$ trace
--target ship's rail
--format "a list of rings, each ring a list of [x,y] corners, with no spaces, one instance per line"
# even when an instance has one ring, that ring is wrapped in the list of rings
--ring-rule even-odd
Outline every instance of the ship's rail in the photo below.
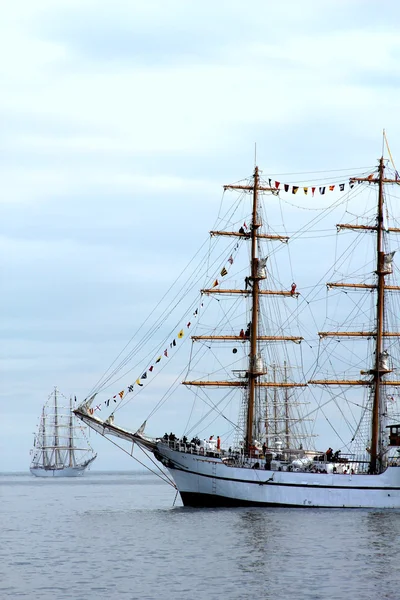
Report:
[[[244,454],[242,449],[230,449],[217,448],[215,443],[203,439],[200,443],[184,442],[178,439],[172,440],[159,439],[158,441],[175,451],[211,458],[220,459],[228,467],[236,467],[276,471],[311,472],[315,474],[323,473],[340,474],[369,474],[370,461],[354,459],[353,455],[342,455],[336,460],[329,460],[326,455],[319,455],[309,451],[291,449],[285,453],[277,454],[271,461],[271,454],[267,453],[265,457],[261,452],[258,456],[248,456]],[[389,459],[388,466],[400,466],[400,458]],[[296,465],[296,458],[301,460],[308,457],[312,459],[305,465]]]
[[[227,455],[229,453],[223,449],[219,449],[208,446],[209,442],[205,441],[202,445],[190,442],[182,442],[182,440],[171,440],[159,439],[158,441],[166,445],[172,450],[185,453],[194,454],[201,456],[205,456],[217,458],[221,458]]]

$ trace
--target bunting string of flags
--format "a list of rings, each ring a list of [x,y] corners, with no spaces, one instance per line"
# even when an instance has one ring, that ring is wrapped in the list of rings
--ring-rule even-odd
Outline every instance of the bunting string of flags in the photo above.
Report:
[[[114,395],[98,405],[94,409],[90,409],[92,413],[98,410],[101,411],[101,406],[104,405],[108,408],[111,402],[117,403],[118,399],[122,400],[127,394],[134,392],[135,386],[136,385],[143,388],[144,384],[142,381],[147,379],[149,373],[153,373],[154,367],[161,362],[163,356],[168,359],[168,346],[154,361],[141,376],[136,379],[134,384],[130,384],[127,388]],[[223,267],[220,273],[221,277],[225,277],[228,273],[229,268],[233,265],[234,260],[233,256],[239,247],[239,243],[236,243],[226,262],[228,266]],[[177,334],[177,335],[169,344],[169,349],[172,350],[177,344],[176,338],[179,340],[183,338],[185,334],[183,327]],[[245,221],[238,232],[245,233],[249,230]],[[197,318],[199,311],[197,307],[193,313],[193,317]],[[218,279],[216,279],[212,287],[216,287],[219,283]],[[186,325],[186,329],[190,328],[192,324],[190,320]],[[201,303],[199,307],[203,307],[203,303]]]
[[[307,186],[302,187],[298,185],[292,185],[272,180],[270,177],[268,180],[270,188],[274,188],[277,190],[288,192],[292,191],[292,194],[297,194],[298,190],[302,189],[304,194],[307,195],[310,189],[312,197],[314,197],[315,193],[319,193],[320,195],[324,195],[328,191],[333,192],[337,187],[340,192],[344,192],[347,185],[351,190],[356,183],[362,183],[362,181],[355,181],[354,179],[350,178],[348,182],[336,184],[323,185]],[[370,180],[374,179],[374,174],[371,174],[365,179]]]
[[[135,392],[135,384],[142,388],[144,385],[143,381],[148,378],[148,374],[152,374],[155,366],[159,364],[164,357],[168,358],[169,349],[173,349],[177,344],[176,338],[179,340],[185,337],[185,328],[182,328],[177,334],[175,338],[170,342],[169,347],[166,348],[142,374],[141,376],[136,379],[134,383],[128,385],[126,389],[122,390],[113,396],[102,402],[92,409],[90,409],[91,414],[97,411],[101,411],[102,405],[109,407],[111,403],[117,403],[118,400],[122,400],[127,394]],[[193,317],[197,318],[199,311],[197,307],[193,313]],[[186,325],[186,329],[190,328],[192,324],[189,320]],[[203,307],[203,303],[201,303],[199,307]]]
[[[225,277],[228,273],[230,266],[232,266],[234,261],[233,255],[237,251],[239,247],[239,243],[237,242],[234,247],[232,251],[232,252],[227,260],[227,265],[224,266],[220,272],[220,277]],[[241,227],[240,226],[239,233],[240,233],[244,234],[249,232],[249,229],[245,221]],[[214,284],[213,282],[212,288],[217,287],[220,283],[218,279],[215,279]]]

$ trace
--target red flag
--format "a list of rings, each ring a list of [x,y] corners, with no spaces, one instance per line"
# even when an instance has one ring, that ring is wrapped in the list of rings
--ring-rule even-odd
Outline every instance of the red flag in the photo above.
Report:
[[[155,366],[151,365],[148,370],[151,372],[152,372],[154,367]]]
[[[316,188],[314,187],[311,188],[312,192],[312,196],[314,197],[314,195]]]
[[[187,324],[187,328],[189,328],[191,326],[191,322],[188,322]]]
[[[164,356],[168,357],[168,353],[166,348],[164,351]]]
[[[280,186],[280,182],[276,181],[275,182],[275,186],[278,190]]]
[[[330,191],[333,191],[335,187],[335,185],[330,185],[329,188]]]

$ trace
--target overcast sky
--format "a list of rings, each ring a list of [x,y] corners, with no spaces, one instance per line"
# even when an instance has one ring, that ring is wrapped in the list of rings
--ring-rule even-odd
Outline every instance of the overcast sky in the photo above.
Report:
[[[84,397],[132,334],[151,304],[200,245],[216,216],[222,185],[251,174],[256,141],[259,167],[270,173],[342,168],[374,164],[381,151],[381,128],[386,127],[393,155],[399,157],[400,7],[395,0],[378,3],[372,0],[302,0],[271,1],[113,0],[15,0],[2,3],[0,26],[0,167],[1,389],[0,471],[28,470],[29,452],[42,403],[56,384],[63,393]],[[92,441],[99,453],[95,468],[135,468],[122,453],[93,436]]]

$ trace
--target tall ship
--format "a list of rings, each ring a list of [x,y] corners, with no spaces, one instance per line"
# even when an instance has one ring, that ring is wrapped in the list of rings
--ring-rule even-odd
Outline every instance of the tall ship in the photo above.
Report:
[[[34,438],[34,446],[31,452],[33,457],[30,467],[31,474],[38,477],[76,477],[82,475],[96,457],[86,435],[87,428],[75,417],[73,411],[74,407],[71,397],[67,406],[67,399],[55,388],[43,407],[37,431]]]
[[[394,262],[400,225],[390,214],[399,215],[398,192],[400,181],[387,145],[390,160],[381,157],[376,165],[343,172],[265,176],[256,165],[252,176],[232,185],[225,185],[216,226],[211,230],[209,241],[189,264],[194,275],[186,267],[163,313],[157,304],[152,325],[119,358],[74,412],[86,424],[127,451],[143,451],[152,461],[152,468],[174,486],[187,507],[249,506],[321,507],[328,508],[400,508],[399,321],[399,271]],[[136,368],[138,377],[123,389],[108,396],[107,389]],[[123,426],[129,419],[123,414],[133,408],[143,424],[136,431]],[[154,437],[145,432],[151,421],[169,430]],[[183,316],[174,320],[169,330],[166,324],[174,308],[184,306]],[[200,295],[191,293],[200,281]],[[175,377],[166,373],[175,363]],[[188,360],[181,358],[186,347]]]

